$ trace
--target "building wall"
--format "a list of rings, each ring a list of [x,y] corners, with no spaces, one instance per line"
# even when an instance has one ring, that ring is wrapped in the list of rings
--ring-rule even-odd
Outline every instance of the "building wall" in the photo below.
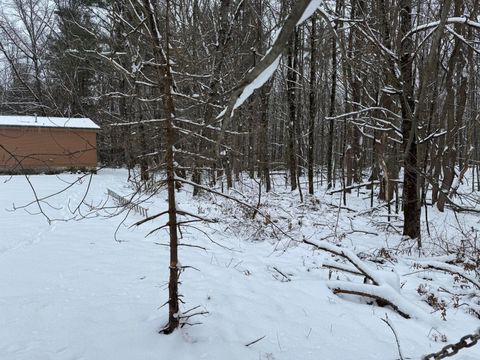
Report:
[[[95,168],[97,164],[96,141],[96,131],[90,130],[58,128],[0,127],[0,145],[6,149],[0,148],[0,169],[4,171],[21,172],[22,169],[45,171],[72,168],[86,168],[90,169]]]

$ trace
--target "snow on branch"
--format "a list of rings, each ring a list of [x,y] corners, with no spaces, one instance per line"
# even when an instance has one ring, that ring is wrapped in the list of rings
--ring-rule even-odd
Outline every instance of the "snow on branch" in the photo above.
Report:
[[[425,312],[420,309],[415,305],[411,303],[401,296],[401,295],[388,285],[378,285],[378,286],[367,284],[354,283],[342,281],[328,281],[327,286],[336,294],[348,294],[362,296],[372,298],[381,302],[383,302],[390,306],[403,317],[408,319],[415,318],[420,320],[427,319]]]
[[[342,271],[347,273],[359,276],[364,276],[363,274],[359,272],[356,268],[346,263],[342,263],[337,261],[324,260],[322,264],[322,267],[334,270]]]
[[[380,111],[391,115],[396,118],[401,118],[401,116],[384,107],[380,107],[374,106],[373,107],[369,107],[361,109],[357,111],[350,112],[331,117],[325,117],[326,120],[337,120],[347,118],[353,118],[358,115],[362,114],[366,112],[376,111]]]
[[[376,180],[372,181],[370,181],[362,183],[344,187],[340,189],[329,191],[328,190],[327,194],[330,195],[340,192],[343,192],[349,190],[360,188],[368,186],[376,185],[380,184],[380,181]]]
[[[235,109],[241,106],[255,90],[263,86],[273,74],[278,66],[281,55],[289,39],[291,34],[295,27],[300,25],[314,13],[320,5],[321,0],[298,0],[295,4],[276,38],[274,43],[257,65],[249,71],[241,82],[233,89],[229,105],[216,118],[221,119],[226,113],[229,118]]]
[[[447,134],[447,132],[446,130],[438,129],[432,133],[426,136],[425,138],[421,139],[418,140],[418,144],[421,144],[433,139],[443,136]]]
[[[315,247],[315,248],[329,252],[346,259],[362,274],[373,282],[373,284],[378,285],[381,283],[381,280],[377,278],[373,270],[354,253],[350,250],[333,244],[326,241],[314,241],[304,240],[304,242]]]
[[[429,269],[448,272],[449,273],[457,275],[467,281],[474,285],[480,291],[480,281],[466,272],[460,267],[455,265],[444,263],[446,262],[431,260],[416,260],[413,266],[424,269]]]
[[[382,305],[389,305],[402,316],[406,318],[413,318],[429,322],[432,320],[422,309],[405,298],[400,292],[400,281],[399,277],[396,273],[384,271],[379,271],[370,267],[367,263],[362,260],[351,250],[333,244],[326,241],[314,241],[304,240],[303,242],[313,246],[317,249],[329,252],[346,259],[353,266],[345,265],[334,266],[329,262],[325,263],[327,268],[333,268],[357,275],[362,275],[371,281],[371,284],[365,283],[356,283],[344,281],[331,281],[327,282],[327,286],[336,294],[346,294],[362,296],[375,299]]]
[[[467,17],[461,16],[463,17],[452,17],[447,19],[446,22],[448,24],[465,24],[472,27],[480,29],[480,23],[477,22],[469,19]],[[426,24],[420,25],[416,27],[411,30],[402,38],[402,42],[404,41],[410,36],[418,32],[430,29],[436,27],[440,25],[440,20],[432,22]]]
[[[296,25],[298,26],[300,25],[313,15],[314,13],[319,7],[322,1],[323,0],[311,0],[307,7],[305,9],[300,19],[297,23]]]

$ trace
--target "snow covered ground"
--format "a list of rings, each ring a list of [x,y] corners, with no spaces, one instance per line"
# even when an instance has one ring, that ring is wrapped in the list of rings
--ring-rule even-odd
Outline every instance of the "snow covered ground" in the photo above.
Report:
[[[418,359],[475,330],[480,322],[468,309],[480,309],[478,288],[451,275],[437,271],[424,271],[411,265],[418,259],[413,242],[402,242],[398,231],[401,220],[393,217],[389,225],[384,207],[371,214],[368,193],[351,192],[343,208],[338,209],[340,194],[306,197],[302,204],[297,193],[292,194],[277,180],[276,191],[261,198],[261,210],[268,220],[258,215],[252,220],[252,212],[220,197],[206,194],[194,201],[187,186],[178,193],[178,207],[219,222],[184,228],[182,242],[206,248],[180,247],[181,265],[193,267],[181,274],[182,312],[192,309],[208,313],[189,319],[195,326],[187,326],[169,336],[157,334],[167,320],[167,309],[161,306],[167,299],[168,259],[167,232],[163,230],[144,238],[148,232],[164,223],[163,218],[137,228],[128,226],[141,219],[141,215],[121,213],[117,216],[113,201],[107,197],[107,188],[125,196],[133,191],[126,183],[127,171],[106,169],[93,176],[90,184],[88,177],[40,204],[51,221],[50,225],[35,203],[21,208],[35,198],[25,177],[0,176],[0,360],[7,360],[89,360],[208,359],[271,360],[320,359],[391,360],[399,358],[395,337],[383,320],[387,317],[397,332],[404,359]],[[353,295],[334,295],[330,280],[362,282],[362,278],[340,272],[331,272],[321,266],[338,258],[300,242],[303,238],[312,241],[326,240],[352,250],[390,284],[390,277],[400,285],[395,296],[423,314],[422,318],[405,319],[388,307],[380,307]],[[463,213],[456,218],[448,209],[444,214],[430,209],[432,241],[425,233],[424,242],[429,256],[442,255],[442,246],[471,241],[480,227],[480,216]],[[30,176],[38,197],[56,193],[81,175]],[[256,182],[245,179],[231,194],[254,205],[258,202]],[[142,203],[151,215],[166,208],[165,193],[161,192]],[[480,345],[460,351],[452,360],[480,360]],[[80,208],[83,215],[67,221],[82,200],[94,208],[105,204],[110,207],[96,212],[84,205]],[[430,302],[437,301],[436,310],[425,301],[430,297]]]

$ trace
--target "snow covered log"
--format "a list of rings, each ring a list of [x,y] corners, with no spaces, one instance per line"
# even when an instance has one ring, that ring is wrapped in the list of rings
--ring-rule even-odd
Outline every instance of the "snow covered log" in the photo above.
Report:
[[[372,282],[372,284],[347,282],[348,281],[331,281],[327,282],[327,286],[332,290],[334,294],[348,294],[362,296],[375,299],[382,306],[388,305],[402,316],[408,319],[413,318],[421,320],[429,320],[428,315],[420,308],[408,300],[400,293],[401,289],[399,276],[395,272],[379,271],[372,268],[358,257],[353,251],[333,244],[326,241],[316,241],[304,240],[303,242],[313,246],[317,249],[329,252],[346,259],[352,266],[341,264],[336,265],[327,261],[324,265],[331,268],[335,267],[339,270],[359,275],[363,275]]]
[[[379,286],[368,284],[363,284],[341,281],[330,281],[326,284],[333,292],[335,294],[349,294],[372,298],[380,302],[380,304],[389,306],[403,317],[408,319],[413,318],[420,320],[427,320],[428,318],[424,311],[404,298],[401,294],[388,285],[384,284]]]

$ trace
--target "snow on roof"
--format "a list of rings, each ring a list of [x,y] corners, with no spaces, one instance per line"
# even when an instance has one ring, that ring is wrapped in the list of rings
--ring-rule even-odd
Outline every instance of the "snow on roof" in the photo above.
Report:
[[[7,116],[0,116],[0,126],[10,126],[33,127],[73,128],[86,129],[100,129],[100,127],[96,124],[89,118],[77,118],[55,117],[22,116],[20,115],[9,115]]]

